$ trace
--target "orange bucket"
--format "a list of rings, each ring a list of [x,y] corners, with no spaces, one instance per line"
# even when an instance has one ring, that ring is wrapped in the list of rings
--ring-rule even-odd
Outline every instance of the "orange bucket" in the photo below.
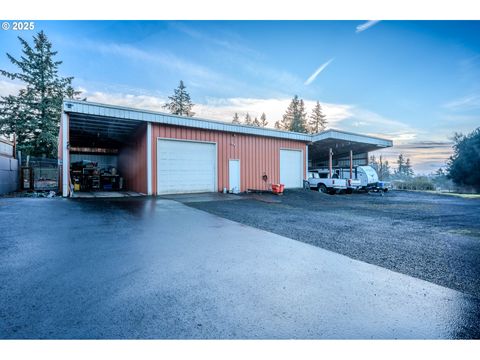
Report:
[[[274,194],[279,194],[283,193],[284,187],[284,185],[282,184],[272,184],[271,186],[273,195]]]

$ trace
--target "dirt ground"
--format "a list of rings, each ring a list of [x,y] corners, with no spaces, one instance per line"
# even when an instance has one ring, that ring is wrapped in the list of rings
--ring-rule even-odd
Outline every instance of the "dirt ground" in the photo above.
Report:
[[[393,191],[381,196],[377,194],[327,195],[312,191],[292,190],[281,196],[266,194],[241,194],[242,201],[220,201],[190,202],[186,199],[185,203],[190,206],[239,222],[307,243],[363,261],[460,291],[480,299],[480,199],[468,199],[417,192]]]

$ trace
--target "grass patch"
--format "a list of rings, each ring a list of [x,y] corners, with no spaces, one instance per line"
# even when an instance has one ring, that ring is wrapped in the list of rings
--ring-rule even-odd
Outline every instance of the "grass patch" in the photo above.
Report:
[[[480,194],[467,194],[451,192],[447,192],[429,191],[424,191],[426,192],[441,195],[454,196],[467,199],[480,199]]]

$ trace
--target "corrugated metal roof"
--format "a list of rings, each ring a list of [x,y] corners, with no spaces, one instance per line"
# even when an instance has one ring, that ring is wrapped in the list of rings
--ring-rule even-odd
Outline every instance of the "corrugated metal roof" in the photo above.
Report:
[[[98,117],[131,120],[165,124],[211,130],[270,137],[294,140],[309,143],[331,138],[343,140],[373,144],[386,147],[390,147],[393,145],[392,141],[375,137],[331,129],[317,134],[308,134],[244,125],[240,125],[229,123],[193,117],[187,117],[152,111],[84,101],[74,100],[64,100],[63,108],[65,113],[76,114],[84,114],[90,119]],[[79,116],[75,116],[78,122]]]

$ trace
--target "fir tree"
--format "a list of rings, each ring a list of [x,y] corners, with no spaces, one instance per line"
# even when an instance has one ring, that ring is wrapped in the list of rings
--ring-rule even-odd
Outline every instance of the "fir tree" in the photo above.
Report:
[[[397,168],[396,168],[394,173],[396,177],[401,178],[412,177],[414,174],[411,164],[410,160],[408,157],[406,160],[403,154],[399,154],[399,156],[397,160]]]
[[[235,124],[239,124],[241,123],[239,119],[239,117],[237,113],[235,113],[233,117],[232,123]]]
[[[261,127],[261,124],[257,117],[255,117],[252,123],[253,126]]]
[[[182,80],[181,80],[178,87],[174,90],[174,94],[168,97],[169,101],[163,107],[169,110],[171,114],[192,117],[196,114],[192,110],[193,106],[196,106],[192,102],[189,94],[186,90],[186,86],[184,84]]]
[[[384,180],[388,180],[390,176],[390,166],[388,160],[385,160],[384,162],[382,155],[380,155],[379,158],[378,164],[378,168],[377,172],[379,177],[379,180],[384,181]]]
[[[17,142],[17,149],[26,155],[56,157],[57,151],[59,125],[63,98],[75,98],[80,94],[72,88],[73,77],[60,77],[59,72],[59,66],[63,63],[54,59],[58,53],[52,50],[52,44],[42,30],[33,39],[33,46],[22,38],[18,37],[22,47],[22,56],[18,59],[7,53],[8,58],[12,64],[19,68],[19,72],[11,72],[4,70],[0,70],[0,74],[12,80],[20,80],[26,87],[21,89],[17,95],[11,95],[0,97],[0,132],[8,136],[15,134]]]
[[[297,95],[295,95],[288,107],[286,112],[283,116],[280,126],[284,130],[307,133],[307,124],[306,117],[305,108],[303,100],[299,99]]]
[[[405,172],[405,159],[403,154],[399,154],[397,161],[397,167],[395,171],[395,174],[399,175],[403,175]]]
[[[322,110],[320,103],[317,101],[315,106],[312,111],[309,122],[308,123],[310,132],[313,133],[317,133],[323,131],[326,127],[327,122],[326,117],[323,113]]]
[[[266,118],[266,114],[264,113],[263,112],[260,118],[260,126],[262,127],[266,127],[268,124],[268,122]]]
[[[405,164],[405,175],[409,177],[413,176],[414,174],[414,172],[409,158],[407,158]]]
[[[455,143],[453,147],[454,153],[450,158],[448,162],[447,175],[455,184],[462,186],[471,187],[480,193],[480,127],[479,127],[466,136],[460,133],[455,133],[453,139]]]
[[[248,114],[250,113],[246,113],[244,121],[245,126],[246,125],[250,125],[251,127],[252,123],[252,120],[250,115]]]

